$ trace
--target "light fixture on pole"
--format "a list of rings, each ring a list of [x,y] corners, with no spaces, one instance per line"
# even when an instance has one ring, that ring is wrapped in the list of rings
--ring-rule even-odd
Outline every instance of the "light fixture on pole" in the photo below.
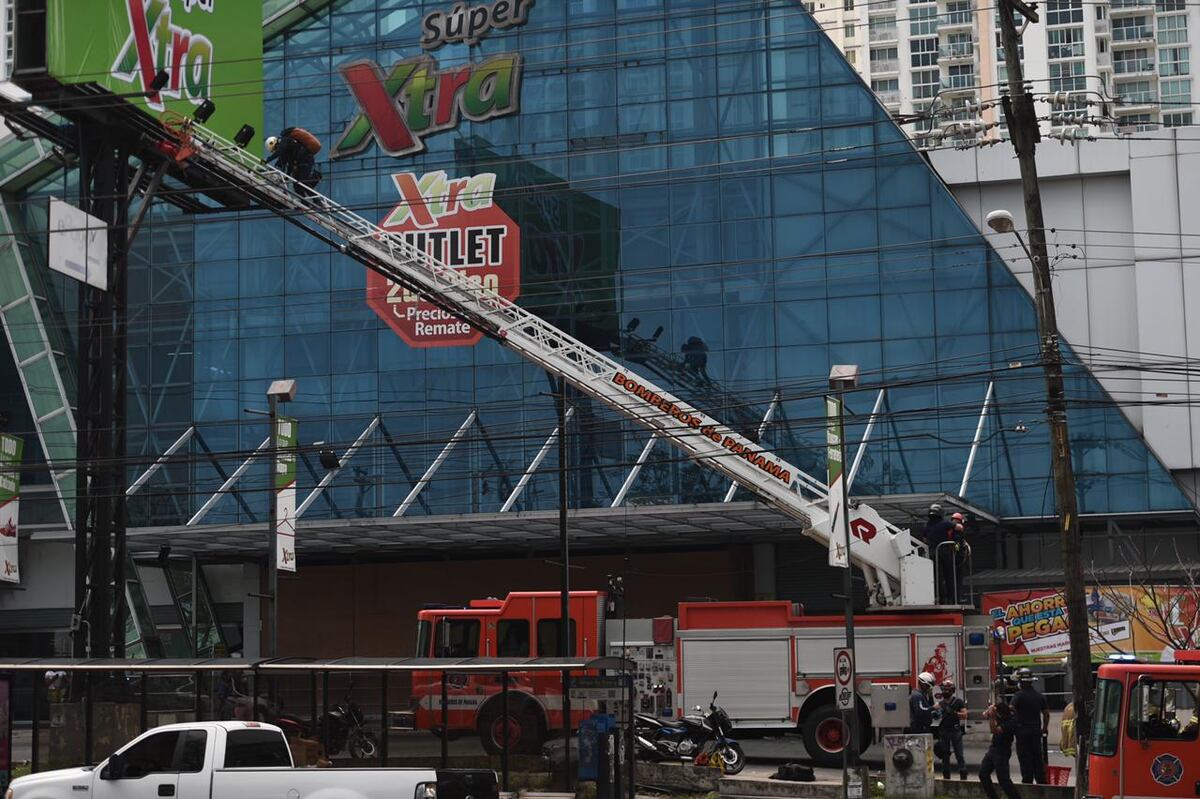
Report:
[[[269,633],[268,638],[268,656],[273,658],[278,656],[278,567],[277,558],[278,514],[276,491],[274,483],[278,464],[277,425],[278,403],[292,401],[296,395],[296,381],[289,379],[274,380],[267,389],[269,428],[269,461],[270,465],[269,496],[269,521],[270,529],[268,557],[268,592],[270,604],[268,616]]]
[[[833,365],[829,375],[829,386],[834,395],[827,397],[827,456],[829,460],[829,490],[830,534],[835,537],[839,531],[834,519],[840,516],[844,564],[843,584],[845,623],[845,645],[850,654],[849,686],[855,686],[854,662],[855,638],[850,525],[848,495],[845,470],[846,456],[845,433],[845,394],[858,386],[859,366],[851,364]],[[851,773],[857,764],[858,731],[857,708],[853,702],[851,707],[842,711],[845,734],[843,745],[843,796],[850,799],[851,792]],[[836,406],[836,426],[833,419],[832,406]],[[835,541],[831,541],[831,550],[840,544]],[[857,794],[862,797],[860,782]]]

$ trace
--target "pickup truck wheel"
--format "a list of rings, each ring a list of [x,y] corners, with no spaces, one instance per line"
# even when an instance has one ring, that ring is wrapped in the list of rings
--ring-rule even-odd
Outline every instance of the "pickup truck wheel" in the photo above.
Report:
[[[839,710],[832,704],[819,707],[805,720],[802,731],[805,747],[811,759],[818,765],[824,767],[839,767],[842,762],[842,753],[847,737],[847,732]]]
[[[527,703],[512,708],[506,717],[498,705],[488,708],[479,720],[479,735],[484,749],[491,754],[502,753],[506,730],[510,752],[525,754],[538,754],[544,741],[544,728],[540,715],[534,707]]]

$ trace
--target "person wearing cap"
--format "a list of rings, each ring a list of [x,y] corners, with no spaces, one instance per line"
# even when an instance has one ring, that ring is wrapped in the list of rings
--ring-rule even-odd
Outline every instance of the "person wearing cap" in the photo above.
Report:
[[[966,520],[962,512],[954,512],[945,526],[941,540],[931,544],[936,554],[938,585],[938,604],[953,605],[962,604],[964,593],[962,589],[962,580],[966,562],[966,541],[965,528]]]
[[[949,780],[951,775],[950,754],[954,754],[961,781],[968,777],[963,747],[964,731],[962,725],[968,714],[966,701],[956,695],[956,687],[953,680],[947,679],[941,683],[941,697],[937,705],[939,718],[936,732],[939,744],[943,778]]]
[[[910,695],[909,703],[910,713],[910,723],[905,732],[916,734],[931,733],[933,726],[933,688],[936,681],[934,676],[928,672],[921,672],[918,676],[916,686]]]
[[[929,509],[927,522],[920,534],[920,538],[928,548],[930,558],[934,557],[937,544],[946,539],[948,531],[951,526],[951,522],[945,520],[942,506],[937,503],[932,503]]]
[[[980,765],[979,778],[983,792],[990,799],[1000,799],[992,783],[992,775],[1008,799],[1020,799],[1020,795],[1012,781],[1009,766],[1017,724],[1016,718],[1010,706],[1001,703],[992,705],[983,714],[988,721],[992,738],[988,749]]]
[[[1046,767],[1043,757],[1043,737],[1048,734],[1050,715],[1045,697],[1034,686],[1034,675],[1029,668],[1019,668],[1016,674],[1018,689],[1010,701],[1016,722],[1015,745],[1023,784],[1047,784]]]

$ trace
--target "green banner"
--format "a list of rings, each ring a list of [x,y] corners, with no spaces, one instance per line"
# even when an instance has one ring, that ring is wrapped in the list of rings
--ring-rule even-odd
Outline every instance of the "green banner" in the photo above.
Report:
[[[840,408],[841,404],[841,398],[826,395],[827,437],[827,466],[828,478],[827,485],[833,487],[843,472],[843,467],[841,451],[842,432]]]
[[[51,76],[65,84],[97,83],[118,94],[145,93],[160,69],[168,74],[167,86],[148,97],[128,97],[128,101],[157,117],[167,109],[189,117],[204,100],[212,99],[216,110],[206,125],[230,139],[243,124],[251,124],[258,134],[248,149],[255,152],[261,139],[263,74],[262,69],[262,4],[251,0],[48,0],[46,65]]]
[[[295,528],[298,425],[295,419],[287,417],[277,417],[274,443],[276,454],[273,486],[276,493],[276,529],[276,565],[279,570],[296,572]]]
[[[0,434],[0,582],[20,583],[18,551],[19,496],[20,486],[20,467],[23,456],[23,440],[7,434]]]

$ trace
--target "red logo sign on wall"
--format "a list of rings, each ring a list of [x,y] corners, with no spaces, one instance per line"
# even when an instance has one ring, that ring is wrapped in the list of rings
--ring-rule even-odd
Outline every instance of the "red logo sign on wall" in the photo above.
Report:
[[[513,220],[492,200],[497,176],[487,173],[453,180],[442,170],[419,177],[407,172],[391,176],[402,199],[380,226],[403,236],[408,243],[467,275],[477,285],[514,301],[519,295],[520,265],[520,230]],[[421,348],[475,345],[483,335],[465,322],[371,270],[367,282],[367,303],[410,347]]]

